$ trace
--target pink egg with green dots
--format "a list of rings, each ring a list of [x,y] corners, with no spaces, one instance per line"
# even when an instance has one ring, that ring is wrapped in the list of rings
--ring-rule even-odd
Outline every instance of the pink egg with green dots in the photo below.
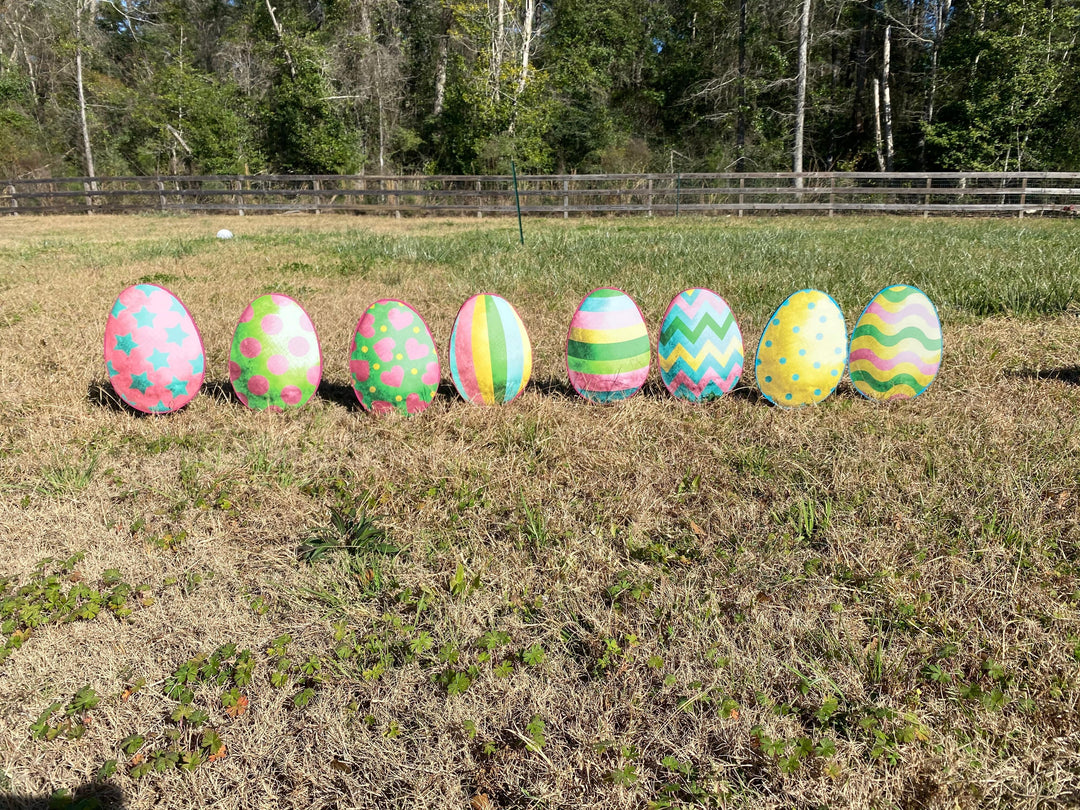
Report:
[[[302,407],[318,389],[322,373],[321,349],[312,321],[298,302],[283,294],[273,293],[256,298],[243,312],[235,330],[230,353],[229,377],[238,398],[251,409],[278,411]]]

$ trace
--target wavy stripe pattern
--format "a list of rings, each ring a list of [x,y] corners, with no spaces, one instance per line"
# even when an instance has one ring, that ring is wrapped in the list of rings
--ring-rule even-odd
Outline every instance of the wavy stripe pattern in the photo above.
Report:
[[[940,321],[934,306],[925,293],[913,286],[897,285],[880,291],[867,305],[855,326],[851,342],[850,377],[855,388],[867,398],[883,401],[914,398],[926,390],[938,373],[942,359],[943,343]]]
[[[657,348],[657,357],[663,382],[672,395],[693,402],[716,398],[731,390],[741,376],[744,360],[742,335],[729,306],[719,295],[707,289],[695,288],[680,293],[672,301],[665,315]]]
[[[597,402],[611,402],[627,398],[637,392],[647,379],[650,363],[650,344],[645,324],[636,303],[622,291],[602,287],[584,299],[571,320],[566,347],[567,368],[571,384],[582,397]]]

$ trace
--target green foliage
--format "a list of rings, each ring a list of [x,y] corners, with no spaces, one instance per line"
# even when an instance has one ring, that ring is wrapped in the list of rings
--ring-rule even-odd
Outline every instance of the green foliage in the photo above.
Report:
[[[140,601],[146,602],[144,586],[135,588],[120,579],[120,572],[115,569],[105,570],[95,588],[88,585],[84,576],[77,568],[83,557],[82,552],[60,562],[50,558],[40,561],[30,581],[21,586],[12,578],[0,579],[0,638],[6,638],[0,649],[0,663],[33,636],[35,629],[50,624],[95,620],[103,611],[125,621],[132,613],[132,595],[140,594]]]
[[[958,18],[951,23],[942,55],[942,70],[951,81],[947,91],[949,95],[936,121],[927,128],[927,140],[942,167],[957,170],[1029,170],[1043,167],[1056,156],[1076,167],[1080,152],[1074,144],[1067,156],[1061,150],[1059,130],[1077,104],[1077,64],[1074,47],[1076,26],[1080,19],[1080,9],[1069,5],[1017,3],[1006,0],[978,0],[958,8]]]
[[[330,526],[319,529],[309,535],[300,548],[299,555],[301,560],[310,564],[324,559],[330,554],[344,552],[348,568],[355,574],[363,589],[364,595],[375,595],[384,588],[383,570],[384,558],[396,556],[402,549],[388,541],[385,530],[378,525],[378,517],[368,513],[366,507],[333,507],[330,511]]]
[[[284,173],[311,174],[348,174],[357,172],[361,164],[361,151],[356,133],[349,130],[341,113],[329,99],[334,94],[327,76],[319,68],[321,54],[317,46],[291,42],[292,68],[280,62],[265,101],[263,115],[264,127],[263,146],[275,170]]]

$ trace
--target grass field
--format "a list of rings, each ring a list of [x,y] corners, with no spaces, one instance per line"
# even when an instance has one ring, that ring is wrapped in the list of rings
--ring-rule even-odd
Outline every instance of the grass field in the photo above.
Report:
[[[0,219],[0,806],[38,806],[56,790],[126,808],[533,807],[1060,807],[1080,805],[1080,222],[797,219],[527,222],[524,248],[510,220],[400,221],[321,216],[260,218]],[[690,285],[716,289],[734,308],[751,358],[766,317],[792,290],[813,285],[837,298],[851,326],[869,297],[889,282],[920,285],[940,307],[947,347],[940,377],[919,400],[884,407],[861,399],[846,383],[820,407],[782,412],[759,399],[749,372],[736,392],[699,408],[669,398],[654,369],[643,394],[617,406],[588,405],[569,390],[562,353],[568,322],[582,296],[599,285],[621,286],[639,301],[654,340],[669,298]],[[448,385],[420,418],[373,418],[360,410],[349,386],[348,344],[360,313],[378,297],[402,297],[425,316],[442,351],[460,302],[479,290],[501,293],[517,306],[535,345],[534,382],[515,404],[494,410],[465,405]],[[142,418],[116,403],[100,355],[105,318],[119,290],[142,279],[170,287],[192,311],[207,349],[207,385],[186,410],[166,417]],[[273,290],[295,296],[313,317],[325,353],[323,387],[305,409],[282,414],[248,412],[231,394],[226,367],[234,323],[251,298]],[[300,544],[318,533],[353,544],[312,564],[301,559]],[[221,226],[238,234],[228,243],[212,238]]]

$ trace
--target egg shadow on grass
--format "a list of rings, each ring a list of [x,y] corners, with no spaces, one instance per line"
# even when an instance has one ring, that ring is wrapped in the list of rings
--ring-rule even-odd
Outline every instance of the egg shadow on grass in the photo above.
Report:
[[[222,379],[204,381],[200,393],[219,403],[227,405],[243,405],[236,396],[232,384],[228,380]]]
[[[352,385],[347,383],[339,383],[323,381],[321,382],[316,395],[326,401],[353,411],[366,412],[360,402]],[[449,402],[455,402],[458,398],[457,391],[449,381],[441,380],[437,392],[437,397],[444,398]]]
[[[1045,380],[1061,381],[1069,385],[1080,386],[1080,366],[1075,365],[1057,368],[1045,369],[1033,369],[1023,368],[1015,370],[1007,370],[1003,372],[1004,377],[1018,379]]]
[[[133,417],[144,418],[154,415],[137,410],[126,403],[118,396],[110,382],[106,379],[105,381],[97,380],[91,381],[87,388],[87,399],[92,405],[119,413],[123,413]]]
[[[728,399],[745,401],[751,404],[769,404],[756,385],[740,380],[733,389],[724,394],[721,400]]]
[[[549,377],[545,378],[534,378],[529,382],[528,387],[536,391],[541,395],[545,397],[549,397],[571,399],[579,399],[578,394],[569,382],[565,378],[557,377]]]
[[[5,792],[0,792],[0,807],[9,808],[13,810],[51,810],[55,808],[66,808],[84,810],[95,808],[99,810],[122,810],[126,806],[123,793],[118,787],[109,782],[83,784],[67,794],[35,795],[22,795]]]
[[[319,385],[316,396],[326,401],[343,407],[349,410],[359,411],[363,409],[356,395],[353,387],[349,384],[322,380]]]

